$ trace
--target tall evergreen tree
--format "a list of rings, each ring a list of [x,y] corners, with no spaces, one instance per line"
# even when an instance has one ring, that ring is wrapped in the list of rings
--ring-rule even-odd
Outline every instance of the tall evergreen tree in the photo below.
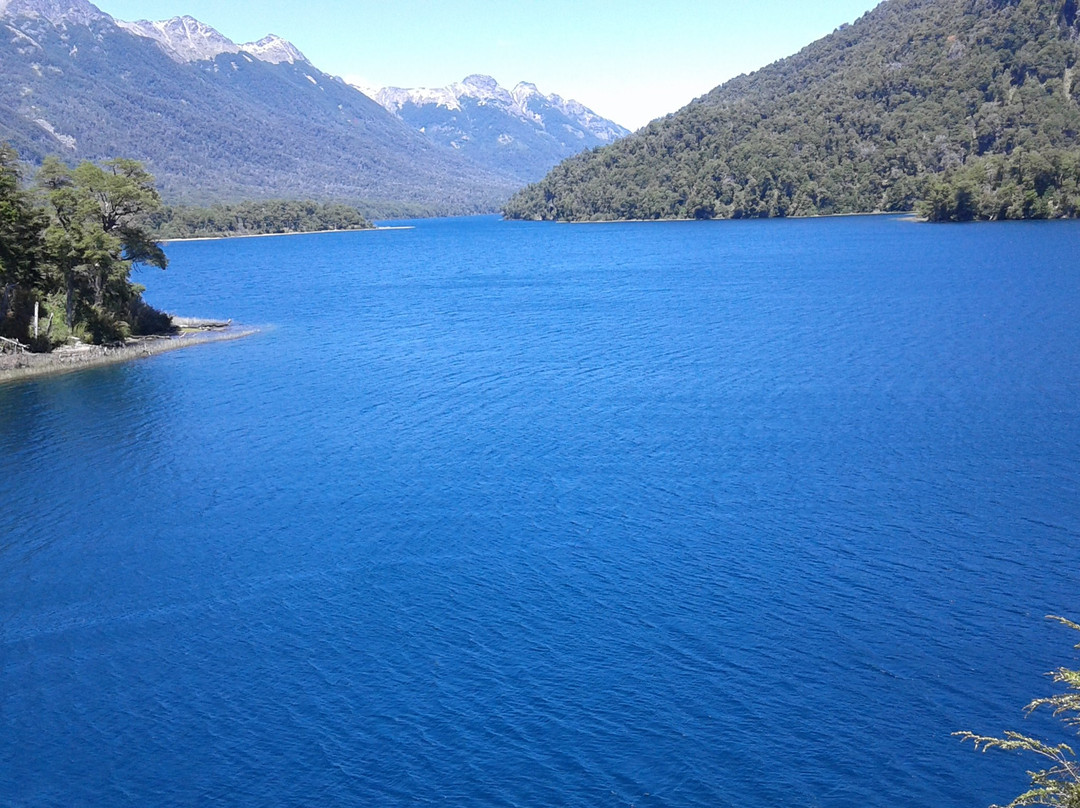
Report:
[[[0,336],[8,332],[6,327],[13,305],[21,295],[42,284],[41,264],[43,244],[42,233],[45,226],[45,216],[34,204],[30,195],[21,188],[20,166],[16,152],[7,144],[0,144]]]
[[[100,166],[86,161],[72,171],[54,158],[46,159],[38,175],[38,183],[48,201],[52,221],[45,234],[48,257],[66,295],[65,317],[68,328],[72,327],[80,313],[105,338],[123,337],[123,320],[128,308],[140,291],[129,282],[133,265],[142,264],[166,268],[168,261],[163,251],[150,235],[148,218],[162,206],[151,177],[138,162],[122,159],[111,160]]]

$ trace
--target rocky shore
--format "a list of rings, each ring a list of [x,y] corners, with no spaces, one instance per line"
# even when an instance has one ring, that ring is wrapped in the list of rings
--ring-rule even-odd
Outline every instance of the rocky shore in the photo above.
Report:
[[[121,345],[101,346],[76,343],[62,346],[48,353],[33,353],[7,340],[0,347],[0,384],[20,380],[138,359],[191,346],[246,337],[254,333],[257,329],[234,326],[231,321],[220,321],[173,317],[173,323],[179,333],[168,335],[131,338]]]

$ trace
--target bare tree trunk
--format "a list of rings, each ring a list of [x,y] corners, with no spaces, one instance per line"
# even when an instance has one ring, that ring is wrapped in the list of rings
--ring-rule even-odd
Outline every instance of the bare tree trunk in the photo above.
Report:
[[[2,325],[7,316],[8,309],[10,305],[12,296],[16,287],[16,285],[12,283],[4,286],[2,296],[0,296],[0,325]]]
[[[66,272],[66,295],[65,322],[69,330],[73,327],[73,322],[75,303],[75,283],[74,270],[71,269]]]
[[[94,306],[98,309],[102,309],[106,280],[104,276],[104,272],[100,266],[95,266],[93,275],[94,299]]]

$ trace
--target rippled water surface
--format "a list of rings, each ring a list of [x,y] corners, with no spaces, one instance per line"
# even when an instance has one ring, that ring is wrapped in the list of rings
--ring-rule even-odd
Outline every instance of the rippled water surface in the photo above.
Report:
[[[890,218],[568,226],[477,219],[416,222],[415,230],[172,244],[170,270],[139,273],[152,302],[174,311],[266,326],[257,337],[0,389],[0,805],[304,805],[968,807],[1009,800],[1024,786],[1026,759],[975,753],[949,735],[953,730],[1054,732],[1053,722],[1020,714],[1027,700],[1054,690],[1044,671],[1076,660],[1071,633],[1042,619],[1048,612],[1080,616],[1080,226],[1074,223],[927,227]]]

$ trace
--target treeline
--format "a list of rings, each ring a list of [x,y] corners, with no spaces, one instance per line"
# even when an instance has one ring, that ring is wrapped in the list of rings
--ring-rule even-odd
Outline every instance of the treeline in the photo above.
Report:
[[[540,182],[519,192],[503,209],[511,218],[582,220],[680,218],[736,218],[911,210],[948,184],[986,170],[984,184],[993,182],[995,165],[1012,165],[1013,155],[1042,155],[1048,162],[1080,148],[1080,34],[1076,0],[888,0],[860,19],[788,58],[724,84],[683,109],[614,144],[565,161]],[[1032,186],[1019,156],[1015,160],[1020,177],[1011,187],[1012,169],[1003,169],[994,197],[1035,190],[1038,200],[996,209],[1008,215],[1072,215],[1062,197]]]
[[[915,208],[927,220],[936,222],[985,220],[1074,218],[1080,216],[1080,153],[1065,151],[1056,151],[1045,154],[1017,149],[1009,155],[988,155],[949,171],[932,181],[925,197]]]
[[[98,165],[87,161],[72,169],[53,158],[46,159],[36,175],[33,187],[26,187],[16,152],[7,144],[0,144],[0,336],[39,350],[48,350],[72,336],[100,344],[118,341],[137,334],[163,333],[172,329],[170,317],[149,307],[142,299],[143,287],[131,282],[131,270],[138,265],[166,268],[167,258],[148,230],[148,219],[162,205],[152,177],[136,161],[117,159]]]
[[[313,232],[333,230],[354,230],[369,229],[374,226],[356,208],[336,203],[320,203],[312,201],[268,200],[243,202],[236,204],[217,204],[210,207],[165,207],[150,217],[150,224],[156,238],[165,239]]]

